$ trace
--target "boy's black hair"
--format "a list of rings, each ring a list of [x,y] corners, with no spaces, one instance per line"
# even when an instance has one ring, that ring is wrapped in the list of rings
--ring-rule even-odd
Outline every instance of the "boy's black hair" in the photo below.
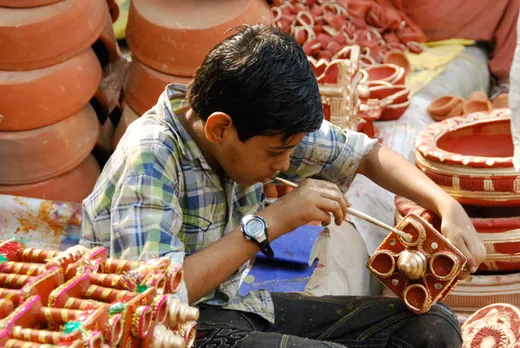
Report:
[[[214,112],[223,112],[229,115],[232,119],[240,140],[244,142],[253,136],[264,135],[282,135],[284,142],[299,133],[310,132],[318,130],[323,120],[323,110],[316,78],[302,48],[294,39],[271,26],[259,24],[250,26],[245,26],[237,33],[224,40],[211,50],[198,70],[188,92],[188,103],[204,122]]]

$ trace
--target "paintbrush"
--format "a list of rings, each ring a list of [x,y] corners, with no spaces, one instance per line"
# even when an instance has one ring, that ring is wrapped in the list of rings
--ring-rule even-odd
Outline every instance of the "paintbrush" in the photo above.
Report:
[[[389,231],[393,232],[409,243],[412,239],[411,235],[388,225],[380,221],[361,212],[347,206],[347,212],[352,215],[371,223]],[[292,188],[296,188],[298,185],[292,182],[282,178],[276,177],[273,179]]]

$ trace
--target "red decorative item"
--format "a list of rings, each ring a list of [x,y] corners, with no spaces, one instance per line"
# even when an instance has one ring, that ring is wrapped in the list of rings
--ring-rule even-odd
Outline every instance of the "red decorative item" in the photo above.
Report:
[[[416,152],[416,165],[430,178],[461,203],[478,206],[518,206],[520,202],[520,176],[513,167],[513,146],[510,127],[510,113],[508,109],[499,109],[488,113],[476,113],[461,117],[454,117],[438,123],[433,124],[420,133],[415,142]]]
[[[367,262],[368,269],[387,287],[403,300],[407,308],[413,312],[419,314],[427,312],[436,301],[441,301],[458,282],[457,278],[467,261],[463,254],[459,251],[440,233],[422,218],[414,214],[409,214],[397,225],[396,229],[409,233],[412,237],[412,241],[408,242],[403,240],[393,232],[388,235]]]
[[[490,347],[499,348],[511,348],[520,346],[520,308],[506,303],[497,303],[482,308],[472,315],[462,326],[462,333],[464,341],[464,348],[470,348]]]

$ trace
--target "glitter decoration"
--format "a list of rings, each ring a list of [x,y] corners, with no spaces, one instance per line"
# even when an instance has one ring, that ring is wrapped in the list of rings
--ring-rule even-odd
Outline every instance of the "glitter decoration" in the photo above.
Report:
[[[3,254],[0,254],[0,264],[7,262],[8,260],[7,256]]]
[[[141,293],[145,292],[148,288],[146,285],[140,284],[138,286],[137,284],[136,291],[137,293]]]
[[[64,326],[64,332],[65,334],[69,334],[75,331],[80,330],[82,323],[83,322],[75,321],[68,321]]]
[[[124,303],[114,303],[114,304],[110,306],[109,313],[109,315],[112,315],[123,312],[124,311],[126,307]]]

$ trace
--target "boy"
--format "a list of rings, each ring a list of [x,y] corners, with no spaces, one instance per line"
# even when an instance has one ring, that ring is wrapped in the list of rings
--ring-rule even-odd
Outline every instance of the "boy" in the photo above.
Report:
[[[354,346],[459,347],[461,343],[459,327],[452,313],[442,305],[435,306],[427,315],[415,316],[397,299],[354,297],[309,297],[293,294],[272,294],[267,291],[255,291],[242,298],[237,293],[248,261],[260,250],[268,255],[273,255],[268,242],[311,221],[331,222],[331,212],[338,226],[345,216],[347,204],[343,195],[356,173],[365,175],[380,185],[439,213],[443,219],[443,232],[469,259],[470,271],[474,272],[484,256],[484,249],[462,207],[403,158],[360,133],[341,130],[324,121],[317,82],[303,50],[293,39],[269,26],[256,25],[244,29],[216,46],[205,59],[189,89],[178,85],[169,85],[155,107],[130,126],[104,170],[92,194],[84,202],[84,221],[82,227],[82,244],[89,247],[103,246],[109,249],[112,257],[136,259],[168,255],[175,262],[184,264],[185,280],[180,296],[190,303],[197,303],[201,311],[198,347],[335,347]],[[297,181],[306,178],[297,189],[263,209],[262,182],[267,182],[279,172],[287,178]]]

